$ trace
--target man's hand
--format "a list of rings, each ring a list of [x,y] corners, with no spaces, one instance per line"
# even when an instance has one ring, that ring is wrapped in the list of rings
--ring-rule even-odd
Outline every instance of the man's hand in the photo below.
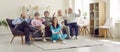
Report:
[[[64,21],[62,21],[61,23],[63,26],[64,22]]]
[[[18,23],[15,25],[19,25],[21,23]]]
[[[32,18],[31,14],[29,17],[30,18]]]

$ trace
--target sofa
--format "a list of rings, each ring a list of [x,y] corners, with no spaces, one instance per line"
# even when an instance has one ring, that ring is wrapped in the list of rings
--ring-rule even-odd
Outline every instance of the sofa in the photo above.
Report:
[[[18,34],[24,34],[24,33],[14,28],[14,25],[12,25],[12,20],[14,19],[7,19],[7,22],[13,35]],[[32,34],[32,38],[39,38],[43,36],[39,34],[41,34],[41,32],[38,32],[34,34],[34,32],[37,30],[33,28],[31,28],[31,32],[30,33]],[[51,37],[51,33],[52,34],[50,30],[49,29],[45,29],[45,37]]]

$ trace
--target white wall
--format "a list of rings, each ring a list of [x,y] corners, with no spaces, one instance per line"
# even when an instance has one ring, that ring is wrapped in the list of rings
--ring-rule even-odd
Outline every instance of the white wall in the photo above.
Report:
[[[40,7],[44,7],[51,6],[52,10],[51,8],[52,12],[56,12],[59,8],[60,9],[64,10],[66,8],[67,2],[66,4],[65,0],[0,0],[0,19],[13,18],[19,17],[19,14],[20,16],[22,6],[25,6],[23,5],[28,6],[30,6],[28,5],[34,6],[38,5]],[[1,34],[6,33],[5,31],[7,30],[3,30],[2,26],[1,28],[0,26],[0,34],[3,33]],[[7,31],[7,33],[8,32],[10,31]]]
[[[66,4],[66,8],[64,9],[73,8],[71,9],[75,10],[75,0],[64,0],[66,1],[65,4]]]
[[[44,7],[51,6],[52,7],[52,11],[57,11],[59,9],[65,9],[65,4],[64,0],[0,0],[0,7],[1,5],[0,10],[0,18],[3,19],[7,17],[18,17],[21,12],[21,7],[25,5],[26,6],[30,6],[28,5],[34,6],[38,5],[40,7]]]
[[[83,7],[84,9],[83,4],[83,0],[75,0],[75,12],[79,12],[78,11],[79,8],[82,12],[83,11]]]

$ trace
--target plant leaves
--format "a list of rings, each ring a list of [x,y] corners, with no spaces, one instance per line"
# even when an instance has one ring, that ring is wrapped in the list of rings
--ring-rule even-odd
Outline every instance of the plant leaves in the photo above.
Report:
[[[1,21],[0,22],[0,26],[8,27],[8,25],[6,21],[7,20],[3,20]]]
[[[0,20],[0,27],[2,25]]]

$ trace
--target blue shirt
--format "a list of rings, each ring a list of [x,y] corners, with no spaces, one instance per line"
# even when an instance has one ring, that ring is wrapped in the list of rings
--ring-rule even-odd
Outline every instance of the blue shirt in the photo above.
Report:
[[[20,24],[24,21],[26,21],[28,24],[30,22],[30,18],[26,18],[24,19],[20,17],[15,19],[12,21],[13,26],[14,25]]]
[[[50,29],[52,32],[52,34],[55,34],[61,31],[61,29],[60,25],[56,28],[54,28],[51,24]]]

